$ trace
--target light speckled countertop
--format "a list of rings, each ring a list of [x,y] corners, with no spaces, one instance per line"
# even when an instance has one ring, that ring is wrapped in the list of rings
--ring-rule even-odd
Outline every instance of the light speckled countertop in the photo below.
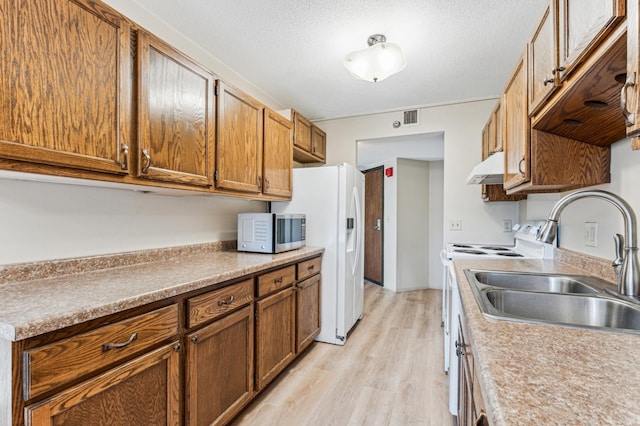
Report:
[[[608,333],[580,329],[495,320],[484,317],[478,307],[464,272],[467,268],[518,271],[584,274],[583,270],[551,260],[478,260],[456,259],[454,263],[468,330],[475,347],[474,352],[479,368],[481,387],[492,426],[513,425],[640,425],[640,335]]]
[[[58,329],[185,293],[322,253],[322,248],[308,247],[275,255],[265,254],[241,253],[231,250],[186,255],[103,269],[17,282],[10,282],[0,285],[0,338],[15,341],[24,339]]]

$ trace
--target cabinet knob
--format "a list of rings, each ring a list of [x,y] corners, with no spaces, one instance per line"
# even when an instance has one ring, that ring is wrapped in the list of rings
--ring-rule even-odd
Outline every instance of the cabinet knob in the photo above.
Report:
[[[547,86],[549,84],[553,84],[555,81],[555,79],[553,78],[548,78],[543,81],[544,86]]]
[[[181,349],[181,345],[180,343],[176,343],[173,347],[173,348],[175,352],[179,352]]]
[[[481,410],[480,414],[479,414],[474,423],[475,426],[487,426],[489,425],[488,418],[485,411],[483,410]]]
[[[196,335],[194,335],[191,337],[191,341],[194,343],[196,343],[198,340],[198,336]]]

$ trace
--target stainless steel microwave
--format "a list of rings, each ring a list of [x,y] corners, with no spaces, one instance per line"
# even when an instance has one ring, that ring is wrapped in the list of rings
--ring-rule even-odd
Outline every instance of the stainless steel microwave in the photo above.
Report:
[[[238,232],[237,247],[238,251],[242,251],[264,253],[278,253],[303,247],[306,245],[306,216],[302,214],[251,213],[240,213],[238,216]]]

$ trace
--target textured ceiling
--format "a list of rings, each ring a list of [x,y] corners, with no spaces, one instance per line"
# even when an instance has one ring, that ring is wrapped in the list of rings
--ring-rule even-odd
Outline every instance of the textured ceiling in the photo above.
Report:
[[[286,107],[295,108],[311,119],[332,118],[398,109],[407,107],[450,103],[498,96],[548,0],[250,0],[134,0],[139,4],[189,38]],[[354,79],[343,66],[343,58],[350,51],[365,48],[368,36],[377,33],[385,34],[388,41],[400,44],[409,63],[404,71],[377,84]]]

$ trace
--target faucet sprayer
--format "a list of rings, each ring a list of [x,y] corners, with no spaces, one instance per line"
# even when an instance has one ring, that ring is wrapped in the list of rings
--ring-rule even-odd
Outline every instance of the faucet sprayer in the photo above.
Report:
[[[629,204],[617,195],[606,191],[598,190],[581,190],[569,194],[558,201],[551,211],[548,218],[536,237],[538,241],[542,241],[546,243],[552,243],[557,234],[558,220],[563,209],[572,202],[582,198],[601,198],[613,204],[623,215],[625,231],[624,239],[618,233],[614,238],[616,242],[616,258],[613,263],[618,277],[618,292],[622,295],[636,299],[640,299],[640,274],[638,257],[636,216]]]

